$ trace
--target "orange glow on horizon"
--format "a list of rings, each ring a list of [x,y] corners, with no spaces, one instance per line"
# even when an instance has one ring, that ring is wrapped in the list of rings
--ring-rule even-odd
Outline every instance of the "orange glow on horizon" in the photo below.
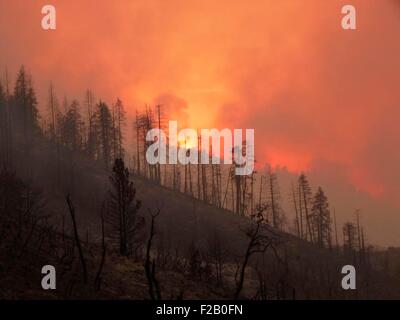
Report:
[[[40,25],[42,2],[17,0],[0,2],[0,60],[14,74],[22,62],[31,71],[41,107],[45,111],[48,84],[52,81],[60,101],[66,96],[82,100],[85,88],[92,88],[97,98],[112,103],[118,96],[122,99],[130,117],[146,105],[162,105],[169,120],[177,120],[181,128],[255,128],[257,167],[269,162],[273,167],[286,167],[293,172],[313,170],[312,163],[320,158],[345,167],[349,181],[356,187],[373,195],[393,199],[400,187],[395,174],[400,158],[397,147],[400,143],[399,126],[391,120],[400,118],[398,106],[400,95],[398,90],[400,45],[397,40],[400,33],[399,7],[395,1],[387,0],[384,5],[373,1],[353,0],[361,15],[357,32],[347,33],[340,28],[340,11],[343,1],[276,1],[268,0],[249,3],[241,1],[134,1],[102,2],[90,0],[52,1],[58,12],[58,28],[53,32],[42,32]],[[356,173],[361,166],[364,174]]]

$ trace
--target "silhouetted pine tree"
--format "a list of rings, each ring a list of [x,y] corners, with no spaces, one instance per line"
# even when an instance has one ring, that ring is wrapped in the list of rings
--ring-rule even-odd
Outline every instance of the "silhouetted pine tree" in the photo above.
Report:
[[[129,170],[126,168],[123,160],[118,158],[115,162],[113,169],[113,173],[110,178],[112,188],[109,193],[108,214],[108,221],[111,227],[112,236],[119,242],[119,248],[120,254],[126,256],[131,253],[136,239],[137,241],[138,231],[143,225],[144,221],[138,217],[138,211],[141,206],[141,201],[135,200],[136,194],[136,190],[130,178]]]
[[[113,134],[112,117],[109,108],[105,103],[100,101],[100,102],[97,106],[96,118],[97,124],[98,134],[98,138],[101,158],[107,170],[111,163],[113,155],[112,153],[113,147],[112,140]]]
[[[299,206],[298,207],[299,211],[300,225],[300,232],[302,237],[311,241],[314,242],[312,230],[311,211],[312,195],[311,188],[307,179],[307,177],[303,174],[301,174],[298,180]]]
[[[124,157],[125,151],[123,147],[124,134],[124,130],[126,123],[126,113],[122,101],[118,98],[116,102],[113,106],[113,143],[113,151],[114,157],[123,159]]]
[[[77,100],[73,100],[67,112],[63,118],[62,123],[61,133],[63,145],[70,149],[72,151],[78,151],[82,150],[83,142],[83,137],[82,132],[83,122],[80,114],[79,107],[79,103]]]
[[[329,207],[328,200],[323,191],[321,187],[319,187],[317,192],[314,197],[312,207],[312,214],[313,237],[316,243],[321,247],[331,247],[331,220]]]
[[[24,67],[22,66],[18,74],[14,90],[13,100],[14,104],[14,119],[16,119],[16,129],[22,132],[23,138],[26,143],[31,142],[32,137],[39,132],[39,124],[38,119],[39,117],[37,107],[37,101],[36,97],[31,81],[30,77],[26,73]]]

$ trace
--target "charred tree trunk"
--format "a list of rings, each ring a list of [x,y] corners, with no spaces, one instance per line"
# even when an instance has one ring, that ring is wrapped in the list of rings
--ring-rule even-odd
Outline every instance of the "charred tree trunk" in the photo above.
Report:
[[[85,258],[83,252],[80,239],[79,236],[76,222],[75,213],[75,209],[72,202],[69,193],[66,197],[66,199],[70,213],[73,225],[74,235],[78,250],[81,263],[82,266],[83,276],[84,283],[87,284],[88,280],[88,276]]]

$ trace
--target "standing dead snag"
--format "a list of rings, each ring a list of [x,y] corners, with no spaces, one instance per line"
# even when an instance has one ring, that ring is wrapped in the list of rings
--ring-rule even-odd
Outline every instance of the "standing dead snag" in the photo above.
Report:
[[[301,235],[304,239],[308,240],[314,244],[313,232],[311,231],[313,230],[311,218],[311,211],[312,195],[311,188],[308,181],[307,177],[302,173],[298,179],[298,193],[299,205],[298,207],[300,215],[300,231]]]
[[[106,253],[106,249],[105,237],[104,218],[105,205],[104,202],[102,208],[101,213],[101,217],[102,237],[102,255],[100,265],[94,282],[96,290],[100,290],[101,286],[102,277],[101,276],[105,261]]]
[[[73,225],[74,233],[75,240],[77,245],[80,259],[82,267],[84,283],[87,284],[88,280],[87,270],[85,258],[84,257],[82,248],[77,228],[75,216],[75,209],[72,202],[69,193],[66,197],[66,199],[70,213]]]
[[[265,207],[258,207],[255,216],[256,222],[251,225],[249,229],[245,231],[246,236],[250,239],[245,253],[244,258],[242,263],[238,265],[237,275],[235,276],[236,280],[236,290],[234,296],[234,300],[238,299],[241,292],[243,288],[244,281],[246,268],[252,255],[265,252],[273,243],[273,238],[267,235],[262,233],[262,225],[264,221],[263,214],[265,210]],[[240,279],[237,279],[238,274]]]
[[[302,238],[301,229],[301,225],[299,217],[299,212],[297,203],[297,199],[296,195],[295,188],[292,181],[291,186],[292,199],[293,203],[295,212],[295,224],[297,235],[300,238]]]
[[[282,211],[280,203],[280,192],[278,182],[278,178],[275,172],[274,173],[270,167],[267,173],[266,181],[267,185],[268,201],[270,205],[269,207],[271,214],[272,221],[272,225],[274,228],[281,229],[282,227],[282,222],[283,218],[282,215]]]
[[[151,218],[151,222],[149,238],[147,243],[146,254],[145,264],[144,265],[146,276],[148,283],[149,294],[152,300],[161,300],[161,294],[158,281],[155,275],[155,260],[151,260],[151,253],[152,243],[155,233],[155,218],[160,214],[160,209],[157,209],[156,213],[152,214],[150,210],[149,211]]]

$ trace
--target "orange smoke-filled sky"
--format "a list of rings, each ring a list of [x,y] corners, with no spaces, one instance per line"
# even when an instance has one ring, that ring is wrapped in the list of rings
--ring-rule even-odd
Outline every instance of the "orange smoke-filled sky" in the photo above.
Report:
[[[60,97],[65,95],[82,99],[85,88],[92,88],[97,96],[110,102],[120,96],[130,112],[146,104],[161,103],[169,107],[171,114],[185,120],[190,127],[219,127],[254,128],[256,133],[256,157],[260,163],[270,163],[276,167],[286,167],[289,172],[307,171],[312,175],[318,173],[329,181],[340,181],[365,194],[369,200],[379,200],[392,207],[389,219],[398,217],[400,205],[400,125],[400,3],[396,0],[345,0],[281,0],[245,1],[139,0],[135,1],[55,0],[46,1],[0,0],[0,63],[14,73],[22,63],[31,71],[40,100],[44,105],[48,84],[52,80]],[[57,31],[41,30],[41,7],[50,3],[57,8]],[[344,4],[353,4],[357,10],[357,30],[342,30],[341,25],[341,9]]]

